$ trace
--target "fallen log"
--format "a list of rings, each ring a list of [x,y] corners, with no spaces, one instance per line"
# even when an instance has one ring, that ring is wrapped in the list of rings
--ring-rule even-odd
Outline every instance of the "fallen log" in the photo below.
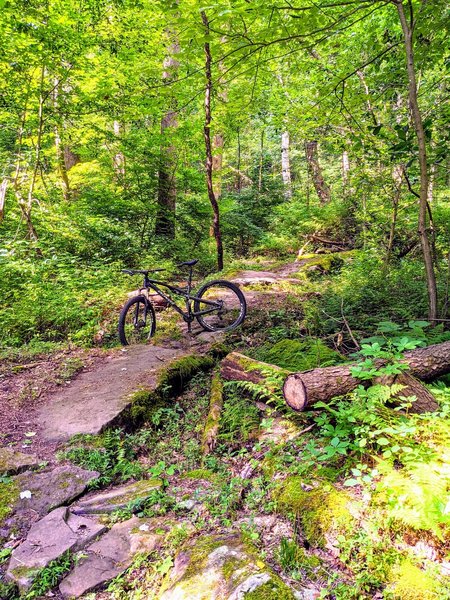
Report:
[[[293,373],[279,367],[251,359],[241,354],[233,352],[223,360],[221,373],[223,378],[227,380],[236,379],[261,384],[266,384],[271,381],[270,386],[274,386],[274,380],[278,380],[282,377],[284,381],[281,385],[285,401],[293,410],[304,411],[318,402],[328,402],[334,397],[348,394],[360,385],[368,386],[372,382],[352,377],[351,369],[356,365],[351,363],[328,367],[321,367],[298,373]],[[450,372],[450,341],[406,352],[401,361],[409,366],[409,371],[382,380],[386,384],[401,384],[405,386],[399,394],[399,397],[416,396],[411,412],[422,413],[436,410],[439,406],[433,396],[419,381],[428,382]],[[375,361],[378,367],[383,366],[384,361]]]
[[[221,414],[223,406],[223,388],[222,381],[218,373],[215,373],[213,377],[211,385],[209,413],[205,424],[202,441],[202,446],[203,454],[206,455],[210,453],[215,449],[217,442],[217,438]]]

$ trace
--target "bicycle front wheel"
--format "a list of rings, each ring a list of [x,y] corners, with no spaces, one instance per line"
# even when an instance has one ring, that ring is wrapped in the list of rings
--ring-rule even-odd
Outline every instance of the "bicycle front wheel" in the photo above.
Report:
[[[206,284],[200,289],[194,302],[194,313],[199,324],[207,331],[229,331],[236,328],[244,321],[246,314],[246,303],[245,298],[241,290],[233,283],[223,280],[216,280]]]
[[[149,300],[144,295],[139,295],[128,300],[120,313],[118,329],[119,337],[122,345],[130,345],[148,342],[154,334],[156,326],[156,317],[154,309]]]

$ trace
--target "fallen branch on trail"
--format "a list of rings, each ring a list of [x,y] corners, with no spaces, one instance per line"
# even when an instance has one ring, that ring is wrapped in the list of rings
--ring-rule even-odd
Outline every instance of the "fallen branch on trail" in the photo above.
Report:
[[[234,351],[222,361],[221,374],[224,379],[246,381],[266,386],[269,379],[271,387],[277,379],[285,382],[280,385],[286,403],[295,410],[300,411],[306,410],[318,402],[328,402],[334,397],[348,394],[359,385],[370,385],[371,381],[366,381],[353,377],[351,371],[355,364],[346,364],[328,367],[321,367],[299,373],[294,373],[273,365],[251,359]],[[413,404],[411,412],[422,413],[436,410],[439,406],[433,396],[418,380],[428,382],[450,372],[450,341],[423,348],[419,348],[405,353],[401,361],[409,366],[409,371],[386,378],[376,380],[372,383],[401,384],[405,386],[398,396],[406,397],[414,395],[417,399]],[[382,367],[385,361],[377,361],[375,366]]]

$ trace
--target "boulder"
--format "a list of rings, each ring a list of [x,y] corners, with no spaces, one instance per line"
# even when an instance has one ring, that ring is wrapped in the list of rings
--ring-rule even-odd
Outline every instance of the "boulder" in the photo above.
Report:
[[[148,480],[144,480],[116,487],[84,498],[71,508],[72,512],[76,514],[106,514],[121,509],[125,508],[131,503],[141,500],[147,499],[153,490],[160,488],[162,485],[162,481],[158,479],[152,479]]]
[[[31,585],[37,573],[66,552],[79,550],[91,542],[107,529],[95,520],[70,514],[68,508],[62,507],[54,510],[32,526],[24,542],[14,549],[8,566],[7,577],[16,582],[21,591],[28,589]]]
[[[77,598],[90,591],[100,587],[107,582],[121,574],[130,566],[137,555],[148,554],[160,545],[165,532],[164,526],[156,520],[134,518],[115,524],[110,531],[84,550],[82,558],[78,561],[72,572],[61,581],[59,588],[63,598]]]
[[[277,598],[277,600],[292,600],[300,597],[297,592],[287,585],[262,561],[256,548],[244,542],[240,534],[202,536],[188,543],[177,553],[173,568],[164,581],[159,600],[242,600],[246,597],[256,597],[257,591],[261,598]]]

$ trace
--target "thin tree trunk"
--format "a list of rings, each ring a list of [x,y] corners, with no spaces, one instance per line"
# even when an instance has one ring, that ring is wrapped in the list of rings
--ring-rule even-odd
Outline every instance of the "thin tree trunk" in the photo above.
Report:
[[[60,90],[60,82],[56,78],[54,82],[53,103],[55,112],[56,122],[54,129],[54,135],[55,147],[58,170],[60,177],[64,200],[69,201],[71,192],[65,159],[64,150],[61,139],[60,126],[59,94]]]
[[[428,293],[429,312],[428,317],[431,321],[437,318],[437,287],[433,261],[432,249],[427,226],[428,222],[428,173],[426,140],[423,125],[423,121],[418,102],[417,85],[414,61],[413,34],[415,24],[412,17],[412,5],[410,5],[411,17],[411,25],[408,24],[403,5],[403,0],[392,0],[396,5],[403,32],[408,76],[410,109],[418,144],[418,152],[420,171],[420,184],[418,228],[424,260]]]
[[[176,198],[177,193],[176,186],[175,172],[176,168],[176,151],[174,145],[169,142],[170,134],[178,125],[176,107],[176,101],[172,100],[172,105],[162,118],[161,123],[161,132],[162,142],[159,171],[158,176],[158,194],[157,198],[158,208],[156,217],[155,230],[156,235],[162,235],[173,239],[175,236],[175,220]],[[175,79],[179,65],[178,61],[175,57],[180,51],[178,42],[174,42],[170,47],[169,53],[164,62],[163,81],[168,84]]]
[[[216,241],[217,255],[217,266],[219,271],[223,270],[223,249],[220,226],[220,216],[218,203],[214,192],[213,181],[213,161],[211,139],[211,109],[212,79],[211,66],[212,62],[211,51],[209,42],[205,41],[204,47],[205,55],[205,68],[206,84],[204,105],[205,109],[204,136],[206,155],[206,172],[208,195],[214,214],[213,223],[214,236]],[[206,39],[210,32],[208,19],[206,13],[202,10],[201,15],[205,31]]]
[[[331,199],[331,194],[329,186],[325,182],[319,160],[318,153],[318,142],[315,140],[311,141],[307,141],[305,146],[308,169],[320,202],[323,205],[329,203]]]
[[[242,183],[241,176],[241,145],[240,134],[240,130],[238,127],[237,134],[237,186],[237,190],[240,195],[241,192]]]
[[[216,199],[220,198],[222,194],[222,175],[223,157],[224,137],[222,133],[216,133],[213,137],[213,164],[212,162],[213,176],[214,192]]]
[[[281,152],[282,174],[282,179],[283,179],[285,199],[289,201],[292,197],[291,167],[290,164],[290,138],[289,133],[286,129],[282,134],[281,139]]]
[[[113,164],[114,170],[119,180],[125,178],[125,157],[123,153],[119,150],[113,157]],[[113,123],[114,134],[117,139],[120,140],[123,128],[120,122],[115,119]]]
[[[392,210],[390,230],[385,261],[385,268],[387,268],[391,259],[397,221],[398,211],[404,172],[404,165],[394,165],[392,176],[394,183],[394,193],[392,201]]]
[[[0,185],[0,223],[3,221],[5,212],[5,207],[6,195],[8,184],[8,179],[6,178],[5,177]]]
[[[34,191],[40,166],[42,145],[43,123],[44,95],[43,91],[45,71],[45,67],[42,65],[40,77],[38,116],[38,126],[37,137],[35,147],[35,156],[33,169],[26,199],[22,195],[19,184],[20,164],[20,156],[19,156],[16,170],[15,183],[15,192],[21,212],[27,227],[28,238],[34,242],[38,242],[38,236],[32,220],[32,208],[34,200]],[[42,251],[38,250],[39,256]]]
[[[342,154],[342,166],[343,188],[343,196],[347,198],[349,191],[350,164],[349,157],[347,150],[344,150]]]
[[[264,155],[264,141],[265,131],[264,128],[261,132],[260,141],[260,154],[259,163],[258,184],[258,191],[261,192],[262,188],[263,169]]]

